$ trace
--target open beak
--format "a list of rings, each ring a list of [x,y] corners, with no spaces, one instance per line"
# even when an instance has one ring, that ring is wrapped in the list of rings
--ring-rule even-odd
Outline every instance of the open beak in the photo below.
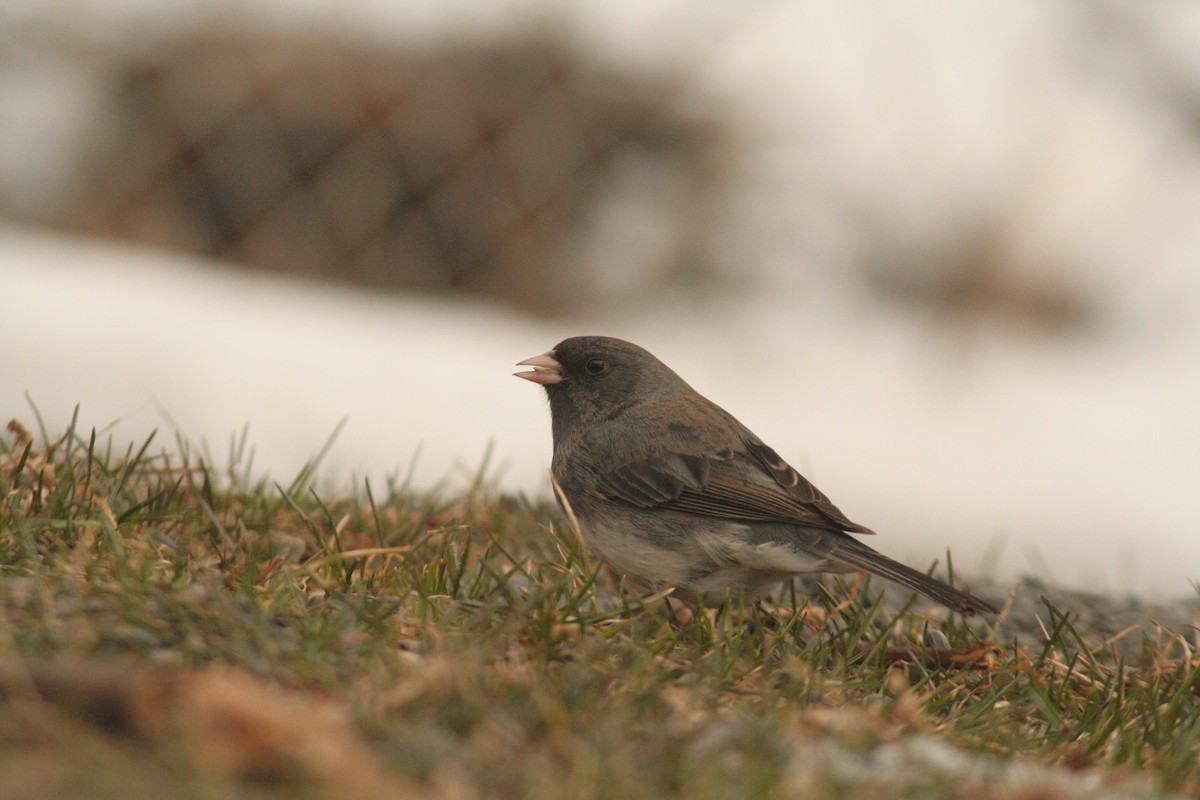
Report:
[[[549,351],[543,354],[518,362],[517,366],[528,366],[534,368],[530,371],[525,371],[514,373],[515,377],[520,377],[535,383],[546,385],[551,385],[559,383],[564,379],[562,372],[562,365],[554,358],[554,351]]]

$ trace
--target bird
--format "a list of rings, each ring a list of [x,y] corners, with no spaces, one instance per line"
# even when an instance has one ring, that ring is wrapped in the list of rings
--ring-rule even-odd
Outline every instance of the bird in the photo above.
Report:
[[[750,603],[763,598],[782,582],[797,574],[866,572],[905,586],[965,616],[998,611],[991,603],[892,559],[855,538],[875,531],[852,521],[821,492],[730,413],[700,394],[664,363],[639,345],[607,336],[576,336],[561,341],[552,350],[517,363],[530,369],[513,374],[544,387],[549,402],[553,443],[551,474],[559,489],[559,503],[577,523],[587,548],[619,575],[645,585],[674,587],[682,598],[716,607],[739,595]]]

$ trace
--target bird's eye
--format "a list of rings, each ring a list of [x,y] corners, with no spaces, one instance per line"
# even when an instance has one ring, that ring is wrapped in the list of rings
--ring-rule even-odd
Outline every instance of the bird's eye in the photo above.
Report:
[[[586,371],[593,375],[597,375],[603,372],[607,369],[608,365],[606,361],[600,358],[590,358],[585,364]]]

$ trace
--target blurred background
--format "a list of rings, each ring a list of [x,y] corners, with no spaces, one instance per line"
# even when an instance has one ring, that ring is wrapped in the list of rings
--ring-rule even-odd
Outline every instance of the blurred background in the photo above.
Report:
[[[127,442],[157,428],[164,448],[178,435],[207,447],[221,464],[240,435],[254,447],[254,467],[286,481],[339,429],[321,472],[331,484],[394,475],[422,486],[464,486],[483,467],[503,488],[548,496],[549,418],[540,390],[510,377],[514,363],[579,332],[618,335],[646,346],[773,445],[855,519],[880,531],[879,549],[919,565],[952,553],[958,571],[1008,582],[1021,575],[1106,593],[1185,597],[1200,577],[1200,4],[1190,0],[954,3],[629,0],[614,2],[371,0],[178,0],[5,0],[0,22],[0,414],[62,431],[78,404],[81,424]]]

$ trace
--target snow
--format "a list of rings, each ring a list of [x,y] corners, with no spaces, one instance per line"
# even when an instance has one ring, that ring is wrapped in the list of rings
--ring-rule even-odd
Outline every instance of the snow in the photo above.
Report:
[[[1161,341],[1123,348],[1096,343],[1065,348],[995,336],[976,343],[968,361],[926,334],[846,308],[833,319],[791,313],[787,303],[764,296],[676,310],[671,315],[630,315],[600,328],[538,322],[475,302],[382,297],[249,275],[173,255],[86,243],[7,228],[0,235],[5,287],[0,335],[8,343],[0,377],[0,415],[30,420],[26,391],[54,431],[62,428],[79,402],[83,428],[110,426],[117,440],[139,438],[155,427],[207,441],[217,460],[223,459],[229,437],[248,423],[257,466],[286,481],[320,448],[344,416],[348,419],[321,474],[333,482],[405,472],[418,450],[415,485],[465,484],[491,447],[501,487],[545,495],[550,448],[548,414],[540,389],[510,376],[516,361],[543,351],[567,335],[589,331],[619,335],[646,344],[704,393],[731,410],[823,488],[852,517],[881,531],[877,546],[898,557],[925,563],[952,549],[957,570],[1004,579],[1031,572],[1067,585],[1156,596],[1185,594],[1200,565],[1200,495],[1195,488],[1200,469],[1200,365],[1194,345]]]

